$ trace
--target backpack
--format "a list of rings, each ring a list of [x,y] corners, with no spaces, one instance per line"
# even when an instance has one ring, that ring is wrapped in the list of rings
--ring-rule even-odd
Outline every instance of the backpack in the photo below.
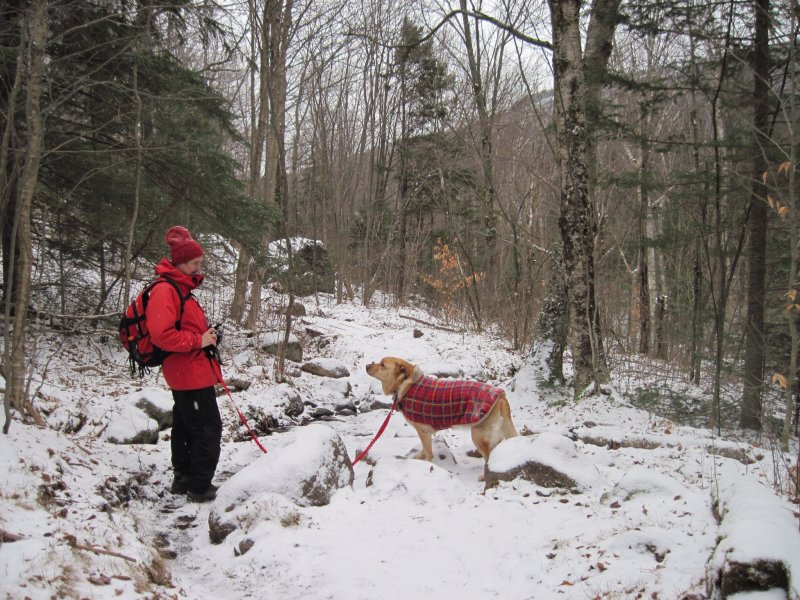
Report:
[[[135,377],[137,370],[141,378],[154,367],[160,366],[170,353],[156,346],[152,342],[146,319],[146,310],[151,291],[158,284],[165,282],[173,286],[180,299],[179,317],[175,324],[175,329],[180,330],[185,301],[192,296],[191,292],[183,297],[177,283],[170,278],[162,275],[148,284],[136,298],[131,301],[121,319],[119,326],[119,336],[122,344],[129,354],[128,359],[131,377]]]

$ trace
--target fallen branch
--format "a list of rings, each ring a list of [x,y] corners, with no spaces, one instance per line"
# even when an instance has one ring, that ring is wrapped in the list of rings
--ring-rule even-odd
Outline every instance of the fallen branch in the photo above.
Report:
[[[93,371],[100,374],[105,373],[101,369],[94,365],[87,365],[83,366],[79,366],[73,367],[73,371],[79,373],[83,373],[89,371]]]
[[[449,332],[455,333],[459,333],[459,331],[455,329],[448,327],[443,326],[429,322],[413,317],[404,315],[400,315],[400,317],[406,319],[414,321],[433,328]]]
[[[98,554],[111,556],[119,558],[131,562],[138,562],[133,558],[114,551],[95,547],[82,544],[75,542],[77,543],[72,544],[74,548],[81,550],[89,551]]]

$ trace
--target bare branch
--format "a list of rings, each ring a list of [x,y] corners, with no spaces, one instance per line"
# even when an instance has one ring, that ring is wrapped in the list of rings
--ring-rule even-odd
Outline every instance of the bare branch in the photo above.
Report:
[[[528,36],[509,24],[487,14],[477,11],[454,9],[443,16],[441,20],[435,25],[413,45],[415,46],[423,44],[430,39],[449,21],[457,16],[462,15],[490,23],[502,30],[507,32],[517,39],[532,45],[552,51],[552,43],[548,41]],[[348,31],[346,35],[354,37],[360,37],[369,39],[374,43],[381,46],[393,49],[407,48],[410,45],[402,44],[385,44],[363,33],[352,31]]]

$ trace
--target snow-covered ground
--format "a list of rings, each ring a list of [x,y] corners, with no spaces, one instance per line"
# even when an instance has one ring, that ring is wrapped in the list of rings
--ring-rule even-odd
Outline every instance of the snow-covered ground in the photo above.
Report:
[[[259,439],[269,452],[265,455],[246,436],[228,397],[219,398],[226,428],[216,481],[221,487],[218,503],[192,504],[167,492],[170,482],[168,428],[159,432],[157,444],[111,444],[148,419],[133,405],[142,397],[169,408],[170,396],[157,372],[142,382],[128,378],[123,355],[114,338],[41,335],[31,393],[52,427],[44,430],[14,420],[8,435],[0,435],[0,589],[7,598],[232,598],[382,600],[420,598],[518,599],[577,598],[707,598],[707,577],[728,562],[763,560],[785,565],[788,591],[763,592],[762,598],[797,598],[800,593],[800,538],[796,505],[791,504],[790,471],[796,464],[796,444],[790,454],[714,436],[711,430],[683,426],[629,406],[618,392],[574,404],[570,391],[539,385],[537,369],[492,336],[448,331],[407,319],[433,320],[421,311],[337,304],[328,296],[304,301],[308,314],[297,321],[294,332],[304,345],[304,361],[315,359],[324,366],[345,366],[350,376],[336,380],[305,372],[292,362],[287,383],[275,383],[273,359],[256,349],[253,337],[229,327],[223,345],[225,376],[251,385],[233,394],[235,405],[252,419],[271,414],[273,426],[291,424],[284,411],[288,396],[298,392],[308,414],[334,414],[307,427],[282,427]],[[545,488],[521,479],[484,489],[482,460],[475,457],[468,429],[436,433],[434,464],[408,459],[420,446],[415,431],[396,413],[366,459],[354,466],[354,483],[337,491],[326,506],[301,506],[274,491],[262,498],[263,520],[249,524],[247,553],[241,554],[242,535],[232,535],[216,546],[209,539],[208,513],[224,508],[226,486],[275,489],[293,482],[285,458],[287,439],[318,436],[323,426],[342,438],[351,459],[370,442],[387,415],[379,382],[366,374],[365,366],[387,354],[406,358],[429,372],[455,372],[505,388],[517,430],[527,439],[496,449],[498,458],[532,451],[573,472],[582,485],[572,490]]]

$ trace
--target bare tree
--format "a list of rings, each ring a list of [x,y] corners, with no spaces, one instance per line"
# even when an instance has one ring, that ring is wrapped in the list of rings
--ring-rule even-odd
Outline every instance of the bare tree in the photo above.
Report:
[[[37,184],[43,144],[43,119],[40,102],[44,86],[44,67],[45,45],[47,38],[47,0],[35,0],[30,7],[30,11],[22,21],[27,30],[25,36],[29,41],[27,78],[25,82],[27,90],[25,109],[27,134],[25,159],[20,177],[19,198],[16,216],[17,243],[20,253],[14,266],[19,284],[14,291],[14,302],[13,327],[10,339],[11,352],[10,359],[10,384],[6,392],[6,398],[10,397],[10,404],[20,412],[29,414],[38,425],[45,426],[46,422],[27,396],[25,382],[26,356],[27,309],[30,295],[33,257],[32,247],[31,219],[33,199]],[[10,422],[7,418],[3,430],[7,433]]]
[[[765,282],[768,210],[766,184],[764,176],[767,170],[767,162],[763,141],[768,139],[770,80],[769,57],[770,0],[753,0],[755,23],[753,50],[753,134],[754,140],[753,163],[753,178],[748,225],[747,314],[743,396],[739,424],[744,428],[760,430],[762,417],[761,402],[765,348],[764,337]]]

